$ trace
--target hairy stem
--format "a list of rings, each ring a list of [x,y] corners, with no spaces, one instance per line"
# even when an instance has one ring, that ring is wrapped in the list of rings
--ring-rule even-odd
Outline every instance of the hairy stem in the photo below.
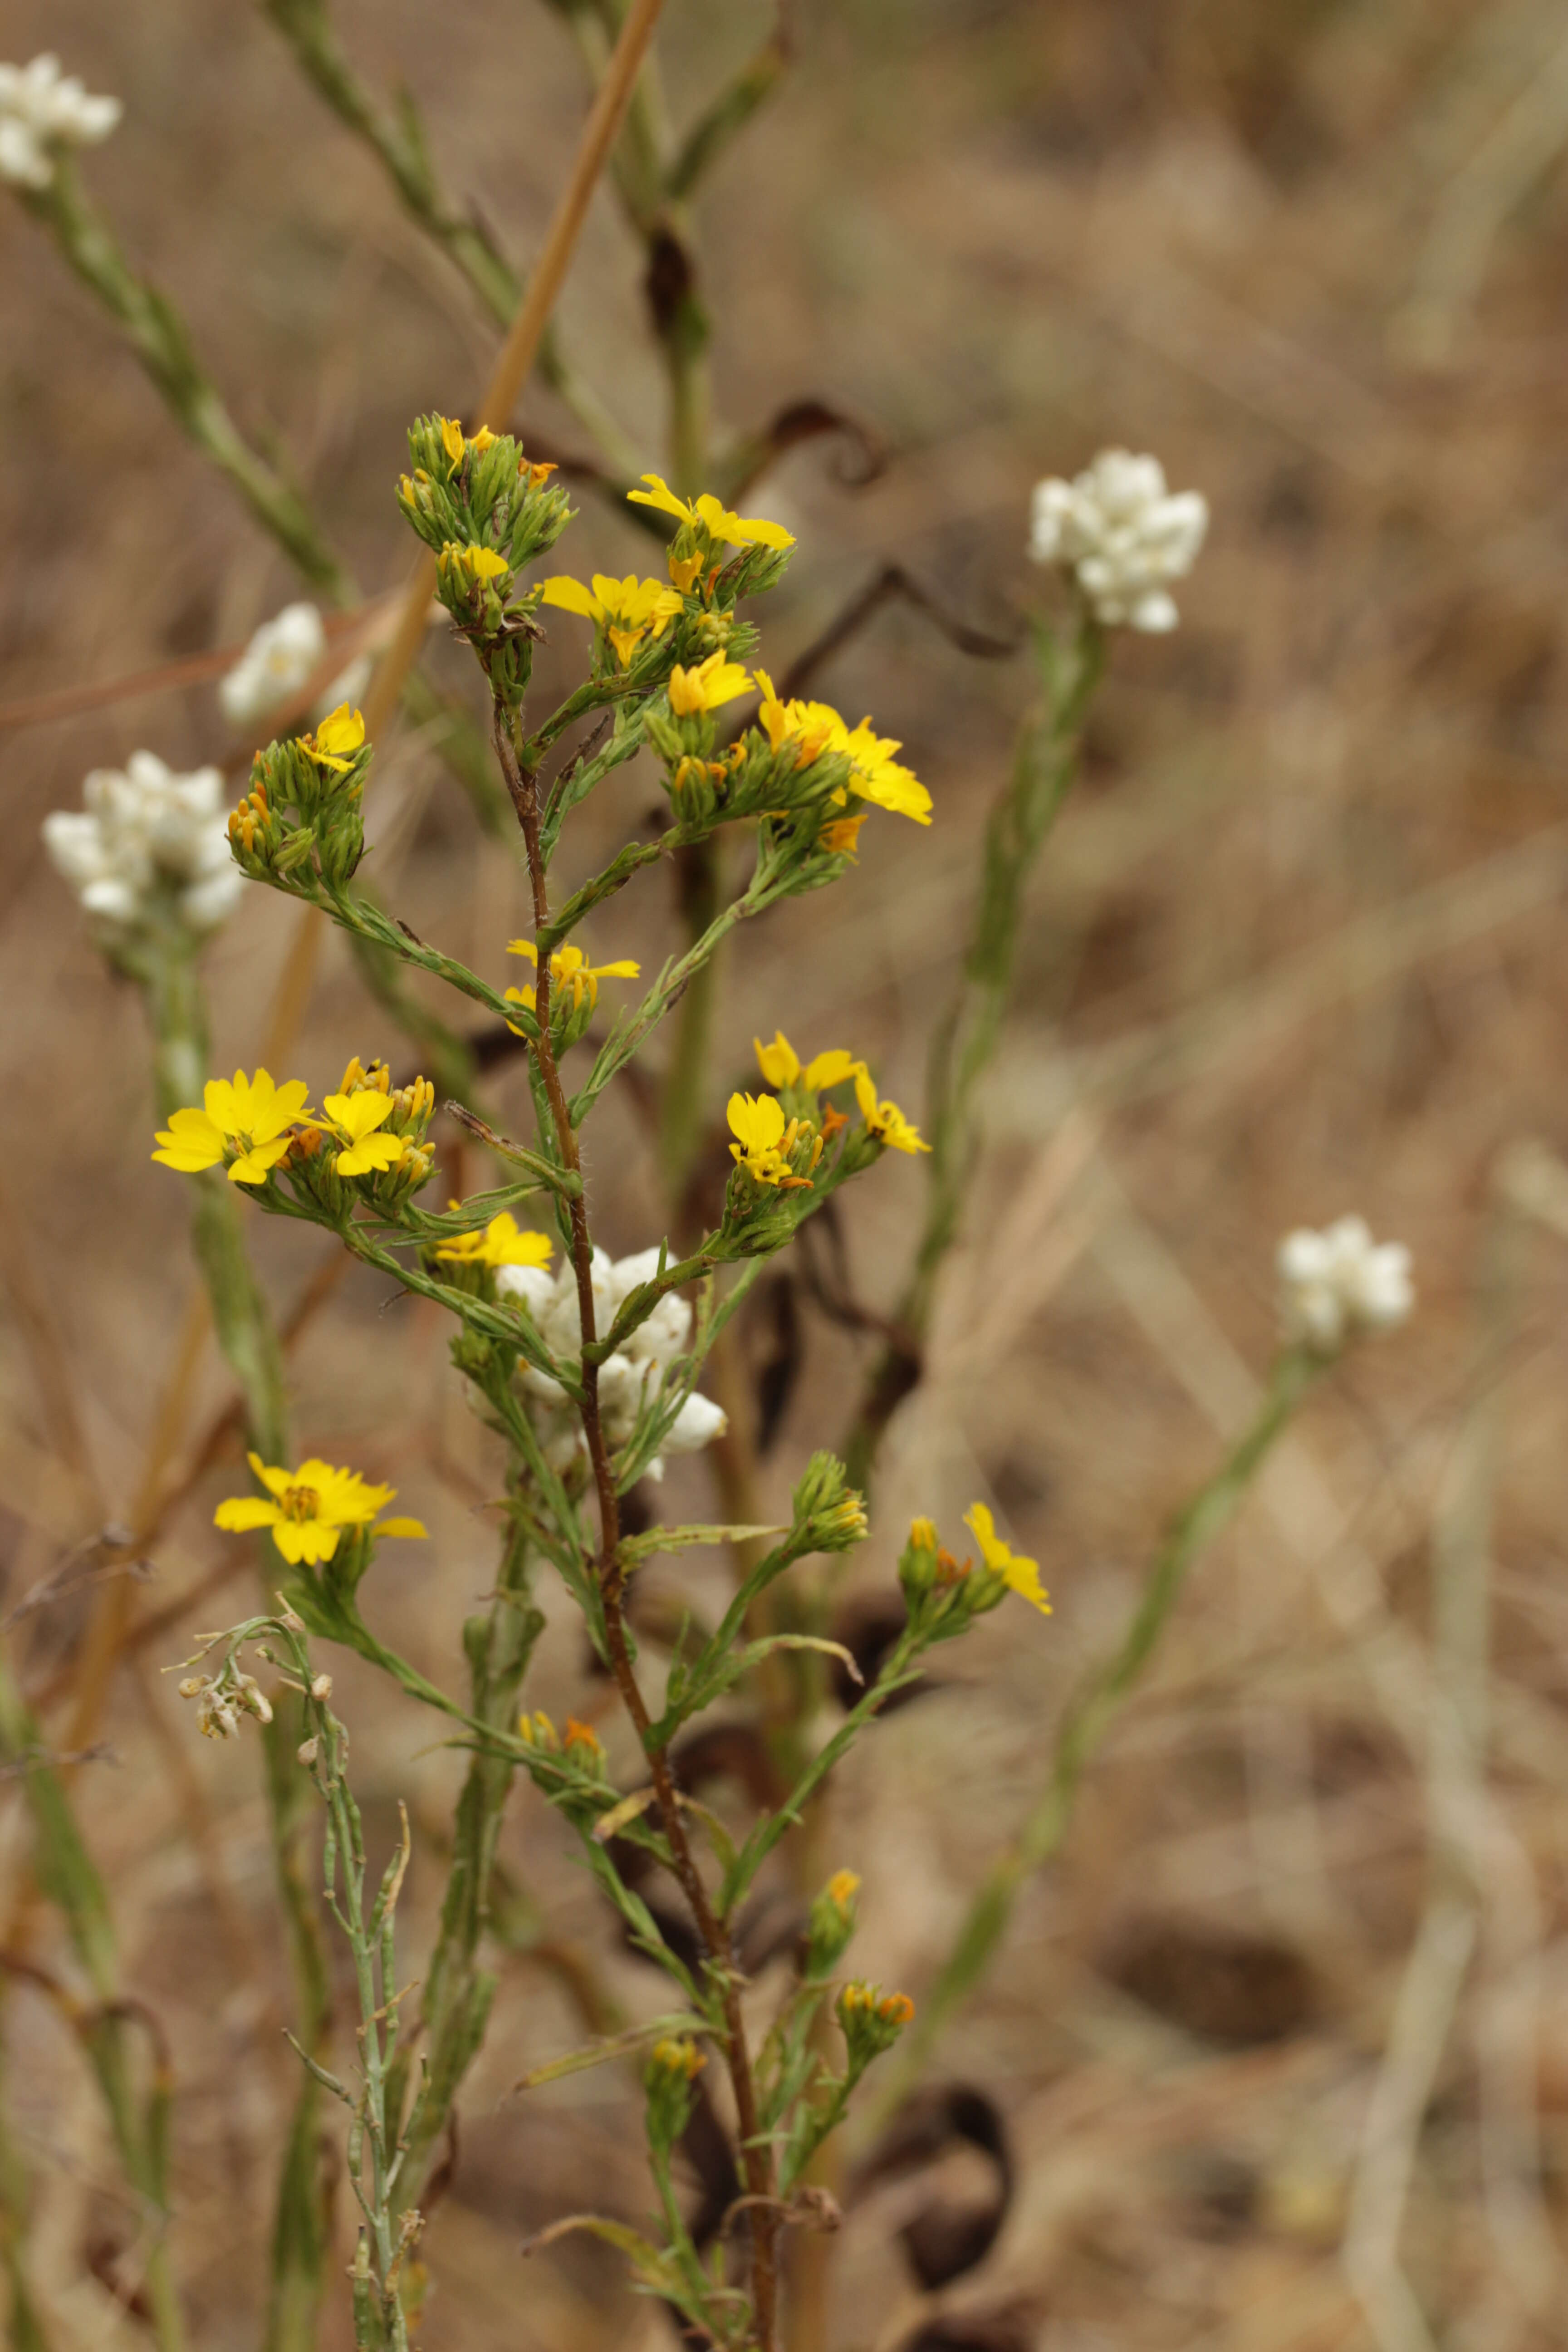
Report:
[[[600,1509],[600,1549],[596,1570],[609,1658],[617,1690],[646,1754],[676,1874],[695,1920],[723,2012],[725,2058],[735,2102],[742,2168],[749,2195],[763,2200],[751,2211],[752,2283],[758,2352],[774,2352],[777,2341],[778,2222],[773,2208],[773,2166],[771,2150],[758,2141],[759,2112],[731,1940],[713,1908],[692,1853],[674,1778],[665,1749],[650,1737],[653,1724],[636,1676],[623,1607],[625,1571],[621,1562],[619,1499],[599,1409],[591,1242],[584,1192],[580,1188],[570,1200],[572,1246],[583,1339],[581,1417]],[[550,914],[535,775],[521,768],[506,716],[498,704],[495,725],[496,747],[523,834],[531,887],[536,936],[548,936]],[[563,1163],[580,1178],[580,1153],[550,1034],[550,952],[545,949],[538,961],[535,1055]]]

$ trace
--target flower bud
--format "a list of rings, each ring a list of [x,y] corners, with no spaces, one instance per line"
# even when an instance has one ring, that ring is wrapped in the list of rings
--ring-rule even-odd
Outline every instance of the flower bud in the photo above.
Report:
[[[804,1973],[806,1982],[820,1982],[831,1973],[853,1936],[856,1924],[855,1899],[861,1883],[856,1874],[844,1869],[836,1873],[812,1904],[808,1920]]]
[[[655,2044],[645,2070],[646,2126],[650,2145],[659,2156],[666,2157],[683,2133],[689,2119],[694,2098],[692,2084],[707,2060],[693,2042],[686,2039],[665,2038]]]
[[[904,1993],[883,1994],[879,1987],[858,1979],[843,1987],[835,2010],[847,2045],[850,2078],[856,2078],[872,2060],[892,2046],[914,2015],[913,2002]]]

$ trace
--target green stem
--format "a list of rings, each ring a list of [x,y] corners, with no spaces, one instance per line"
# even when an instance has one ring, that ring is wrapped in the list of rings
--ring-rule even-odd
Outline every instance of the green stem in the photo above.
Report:
[[[248,445],[197,359],[184,322],[162,293],[134,274],[110,226],[91,204],[71,161],[58,155],[47,188],[18,191],[24,202],[50,232],[74,271],[119,321],[142,366],[188,436],[233,482],[250,509],[312,584],[342,602],[352,594],[352,583],[321,533],[295,487]]]
[[[264,7],[321,100],[380,161],[409,217],[447,255],[497,325],[509,326],[521,305],[527,287],[481,219],[460,211],[438,184],[414,97],[405,89],[399,91],[395,112],[383,108],[359,79],[338,40],[325,0],[263,0]],[[604,404],[564,359],[553,323],[546,331],[539,351],[539,372],[618,472],[631,477],[639,469],[637,453]]]
[[[91,1988],[96,2008],[77,2021],[79,2035],[98,2081],[121,2168],[131,2188],[146,2205],[152,2242],[145,2263],[144,2286],[159,2352],[184,2352],[185,2332],[168,2254],[167,2108],[169,2091],[161,2052],[154,2052],[152,2084],[144,2096],[138,2093],[134,2036],[143,2030],[122,2002],[116,1946],[105,1889],[82,1838],[63,1782],[49,1762],[38,1726],[23,1701],[7,1661],[0,1654],[0,1761],[17,1769],[34,1822],[36,1869],[41,1887],[63,1916],[74,1951]]]
[[[940,1269],[958,1233],[963,1199],[978,1152],[974,1104],[981,1081],[993,1058],[1013,986],[1025,897],[1035,866],[1076,776],[1083,726],[1103,667],[1104,634],[1085,608],[1065,638],[1037,626],[1034,642],[1044,693],[1021,730],[1010,779],[994,804],[986,826],[979,888],[967,950],[953,996],[932,1039],[928,1082],[926,1213],[909,1281],[893,1320],[898,1334],[875,1360],[844,1450],[848,1477],[862,1492],[868,1487],[880,1440],[897,1405],[917,1381]]]
[[[237,1190],[216,1172],[193,1178],[192,1238],[221,1349],[240,1387],[248,1445],[270,1464],[287,1463],[291,1454],[282,1349],[247,1250]],[[275,2210],[265,2352],[314,2352],[329,2249],[330,2206],[319,2167],[320,2091],[308,2073],[300,2085],[285,2147]],[[194,943],[171,930],[160,935],[139,961],[153,1033],[155,1089],[161,1116],[201,1100],[208,1063],[206,1019]],[[294,1776],[281,1769],[275,1750],[284,1737],[280,1720],[268,1734],[267,1783],[275,1870],[288,1924],[300,2039],[312,2054],[320,2051],[330,2023],[330,2002],[320,1927],[302,1874],[299,1826],[289,1798]]]
[[[1279,1354],[1256,1417],[1218,1471],[1201,1487],[1173,1522],[1149,1570],[1141,1597],[1119,1645],[1068,1705],[1058,1727],[1049,1778],[1016,1838],[994,1862],[971,1906],[953,1948],[904,2043],[881,2110],[889,2113],[918,2081],[952,2015],[984,1976],[1006,1931],[1019,1891],[1030,1876],[1061,1849],[1083,1775],[1123,1703],[1136,1685],[1164,1633],[1194,1561],[1234,1515],[1324,1361],[1302,1349],[1289,1349]]]
[[[421,2010],[428,2075],[417,2118],[403,2129],[404,2156],[393,2208],[396,2215],[417,2202],[433,2152],[441,2138],[460,2083],[484,2036],[498,1979],[478,1966],[478,1950],[489,1923],[491,1884],[501,1820],[517,1767],[511,1758],[488,1746],[475,1748],[458,1804],[450,1867],[437,1939],[426,1972]],[[530,1557],[526,1535],[515,1525],[509,1529],[489,1616],[471,1619],[464,1630],[470,1671],[470,1717],[502,1732],[512,1730],[518,1693],[544,1619],[530,1599]],[[389,2113],[395,2118],[406,2112],[409,2068],[405,2058],[395,2061],[387,2095]]]

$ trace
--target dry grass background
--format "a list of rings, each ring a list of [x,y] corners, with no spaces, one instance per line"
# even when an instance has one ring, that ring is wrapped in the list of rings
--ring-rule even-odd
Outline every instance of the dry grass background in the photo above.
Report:
[[[895,456],[854,494],[816,449],[784,465],[765,499],[802,541],[764,625],[786,656],[885,558],[984,627],[1038,588],[1021,558],[1029,485],[1106,442],[1152,448],[1215,509],[1209,545],[1169,641],[1119,642],[1094,721],[1083,782],[1033,898],[988,1153],[944,1295],[931,1380],[894,1426],[858,1586],[884,1587],[910,1511],[990,1496],[1057,1596],[1049,1624],[1011,1612],[942,1668],[940,1690],[899,1714],[839,1777],[828,1843],[866,1878],[863,1964],[921,1997],[988,1854],[1022,1818],[1074,1673],[1112,1636],[1158,1527],[1242,1421],[1271,1344],[1269,1264],[1289,1223],[1363,1212],[1413,1244],[1415,1324],[1315,1398],[1233,1534],[1205,1559],[1146,1691],[1096,1767],[1062,1861],[1028,1889],[1000,1966],[938,2058],[998,2100],[1012,2136],[1015,2194],[986,2261],[934,2298],[917,2291],[896,2235],[911,2192],[868,2189],[834,2250],[834,2345],[1346,2352],[1375,2341],[1341,2252],[1352,2221],[1373,2252],[1390,2210],[1379,2119],[1418,2089],[1402,2251],[1436,2342],[1479,2352],[1564,2344],[1562,2210],[1568,2191],[1563,1240],[1500,1206],[1500,1160],[1522,1137],[1563,1148],[1568,234],[1552,123],[1557,11],[1519,0],[844,0],[801,9],[785,92],[726,163],[701,207],[723,420],[817,394],[873,418]],[[406,560],[389,485],[406,418],[470,393],[490,346],[462,290],[252,11],[11,0],[8,55],[56,47],[127,119],[89,172],[135,252],[184,305],[246,423],[283,438],[369,587]],[[224,754],[210,688],[2,737],[7,1606],[134,1488],[190,1280],[179,1186],[146,1161],[149,1108],[138,1004],[105,981],[37,829],[84,772],[149,742],[178,765]],[[197,2342],[211,2352],[254,2343],[270,2168],[294,2085],[257,1755],[202,1748],[157,1670],[182,1651],[174,1630],[119,1675],[103,1727],[116,1758],[75,1783],[111,1883],[129,1982],[158,2011],[178,2066],[176,2252]],[[280,562],[176,437],[132,363],[16,208],[0,213],[0,700],[141,667],[238,638],[292,592]],[[504,1834],[546,1941],[526,1927],[466,2100],[456,2181],[429,2231],[428,2352],[563,2352],[663,2340],[661,2318],[576,2251],[521,2264],[521,2237],[590,2200],[635,2212],[645,2196],[627,2083],[613,2068],[509,2097],[583,2032],[565,1987],[584,1961],[635,2012],[657,1997],[615,1945],[558,1823],[525,1790]],[[931,835],[876,821],[857,873],[746,936],[727,971],[721,1078],[780,1021],[803,1044],[867,1049],[915,1108],[924,1041],[961,940],[973,851],[1028,683],[1021,666],[965,660],[914,614],[889,611],[835,662],[822,690],[901,737],[937,798]],[[298,1425],[311,1449],[391,1478],[433,1528],[378,1568],[374,1606],[428,1671],[456,1673],[458,1625],[487,1585],[495,1461],[453,1391],[439,1321],[356,1271],[296,1354]],[[557,21],[522,0],[342,9],[367,72],[420,90],[439,157],[524,255],[537,237],[581,116],[577,64]],[[62,2346],[133,2343],[110,2288],[131,2239],[91,2094],[52,2021],[25,1992],[7,2000],[8,2089],[34,2172],[37,2266]],[[515,865],[416,746],[386,761],[374,804],[376,866],[400,912],[493,975],[521,913]],[[429,1745],[431,1727],[346,1664],[340,1695],[370,1816],[417,1824],[409,1950],[439,1889],[437,1834],[456,1760]],[[659,460],[659,389],[643,358],[635,253],[602,198],[563,316],[584,367]],[[259,891],[209,958],[216,1060],[249,1063],[291,923]],[[671,0],[664,70],[678,110],[739,61],[769,21],[762,8]],[[294,1066],[318,1084],[388,1041],[332,941]],[[600,1230],[621,1250],[662,1228],[647,1139],[612,1105],[596,1151]],[[770,1466],[832,1440],[853,1392],[858,1345],[808,1318],[805,1375]],[[903,1164],[860,1190],[850,1220],[855,1282],[890,1299],[920,1197]],[[195,1587],[223,1558],[209,1516],[236,1465],[205,1478],[156,1546],[143,1611]],[[1431,1890],[1478,1929],[1451,2024],[1439,1965],[1405,1977]],[[6,1936],[50,1951],[15,1794],[0,1799]],[[17,1635],[32,1684],[66,1682],[85,1601],[38,1614]],[[533,1704],[599,1713],[576,1638],[552,1625]],[[1446,1643],[1483,1762],[1426,1741]],[[612,950],[656,960],[675,935],[656,887],[628,895]],[[575,855],[584,868],[642,806],[635,773],[590,811]],[[641,544],[588,504],[572,562],[626,567]],[[257,1249],[282,1297],[321,1244],[261,1228]],[[40,1352],[69,1375],[79,1446],[39,1390]],[[1473,304],[1465,233],[1502,215]],[[542,394],[529,412],[553,441],[574,437]],[[502,1122],[521,1112],[515,1076],[497,1080]]]

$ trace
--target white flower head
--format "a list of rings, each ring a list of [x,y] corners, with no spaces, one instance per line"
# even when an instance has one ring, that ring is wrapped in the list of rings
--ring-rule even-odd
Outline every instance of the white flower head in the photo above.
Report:
[[[106,138],[118,123],[122,110],[117,98],[89,95],[79,79],[61,75],[58,58],[46,52],[24,67],[0,63],[0,178],[34,190],[47,187],[55,174],[55,150],[59,144],[91,144]]]
[[[629,1440],[641,1411],[658,1396],[666,1373],[687,1346],[692,1321],[691,1305],[671,1291],[600,1367],[598,1389],[604,1432],[612,1447]],[[566,1260],[554,1276],[537,1266],[503,1266],[495,1273],[496,1292],[525,1307],[552,1353],[563,1362],[580,1356],[582,1329],[574,1265]],[[537,1370],[525,1367],[521,1378],[537,1408],[534,1415],[546,1457],[556,1469],[564,1469],[584,1449],[579,1416],[557,1383]],[[660,1253],[657,1247],[613,1262],[603,1250],[595,1250],[592,1279],[595,1328],[605,1333],[630,1293],[657,1276]],[[662,1476],[662,1455],[700,1451],[724,1432],[728,1423],[721,1407],[695,1393],[685,1400],[645,1475]]]
[[[328,646],[327,634],[319,609],[305,600],[289,604],[256,630],[237,664],[223,677],[217,692],[226,718],[236,730],[249,729],[296,699],[321,661]],[[370,658],[363,656],[349,665],[316,698],[316,709],[322,711],[359,702],[371,672]]]
[[[46,818],[42,831],[49,857],[78,895],[80,904],[111,942],[156,920],[161,906],[195,935],[210,931],[230,913],[247,882],[229,854],[223,774],[214,766],[179,776],[153,752],[133,752],[124,771],[95,770],[84,782],[85,812],[55,812]]]
[[[1415,1303],[1409,1249],[1397,1243],[1374,1244],[1365,1220],[1352,1214],[1323,1230],[1298,1229],[1284,1237],[1276,1260],[1281,1288],[1281,1317],[1286,1337],[1328,1354],[1336,1351],[1351,1336],[1394,1328],[1409,1318]]]
[[[1168,583],[1188,574],[1207,532],[1208,506],[1201,492],[1170,493],[1158,459],[1108,448],[1071,482],[1055,477],[1038,482],[1034,492],[1029,552],[1035,562],[1063,565],[1073,572],[1097,618],[1105,625],[1125,625],[1144,633],[1174,629],[1179,616]]]

